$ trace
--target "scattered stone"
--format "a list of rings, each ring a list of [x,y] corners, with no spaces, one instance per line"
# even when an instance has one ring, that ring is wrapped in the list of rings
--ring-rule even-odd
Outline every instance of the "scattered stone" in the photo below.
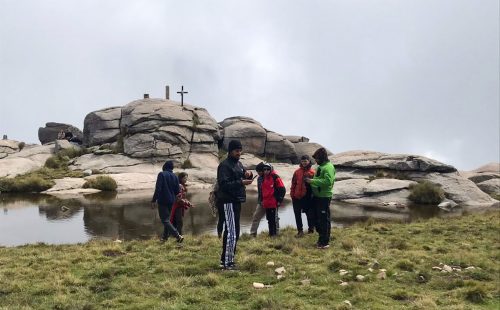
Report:
[[[266,266],[273,266],[276,264],[272,261],[270,261],[266,263]]]
[[[452,267],[453,271],[461,272],[463,270],[460,268],[453,268]]]
[[[419,283],[425,283],[426,281],[425,277],[421,275],[419,275],[418,280]]]
[[[307,286],[310,285],[311,281],[310,279],[305,279],[301,281],[301,283],[303,286]]]
[[[113,242],[117,243],[122,243],[123,241],[119,239],[118,239]]]
[[[472,270],[477,269],[473,266],[468,266],[470,267],[466,267],[465,270]]]
[[[342,269],[340,270],[339,271],[340,276],[343,276],[349,273],[350,272]]]
[[[342,282],[338,285],[343,286],[348,286],[348,282]]]
[[[368,268],[369,273],[370,272],[373,272],[375,270],[371,268]]]
[[[352,305],[350,301],[349,300],[345,300],[342,302],[350,307],[352,307]]]
[[[357,275],[356,278],[357,281],[364,281],[365,277],[366,276],[361,275]]]
[[[65,206],[61,206],[60,210],[61,208],[61,211],[66,212],[70,209],[69,208]]]
[[[377,278],[383,280],[384,280],[388,277],[387,276],[385,271],[382,271],[378,273]]]
[[[379,262],[375,260],[372,265],[373,270],[374,269],[378,269],[380,268],[380,264]]]
[[[92,171],[91,169],[87,169],[82,172],[84,176],[88,176],[92,175]]]
[[[448,266],[449,265],[444,265],[443,268],[444,271],[451,273],[453,271],[452,267]]]
[[[253,282],[253,287],[256,289],[271,288],[272,288],[272,285],[264,285],[263,283]]]
[[[380,269],[379,271],[384,272],[388,271],[385,269]]]
[[[284,267],[280,267],[275,269],[275,273],[278,275],[280,275],[286,272],[285,268]]]
[[[434,270],[441,271],[443,270],[441,267],[435,266],[431,268]]]
[[[280,280],[284,278],[284,275],[283,274],[279,274],[278,276],[277,274],[277,279]]]

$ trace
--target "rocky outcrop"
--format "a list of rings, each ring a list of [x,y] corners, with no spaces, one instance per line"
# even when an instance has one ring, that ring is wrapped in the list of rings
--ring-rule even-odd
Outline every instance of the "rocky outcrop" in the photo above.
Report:
[[[490,195],[496,196],[500,196],[500,163],[490,163],[471,171],[461,171],[460,175],[467,178],[473,182],[484,192]]]
[[[205,109],[187,105],[183,106],[173,101],[161,99],[147,99],[133,101],[125,106],[106,109],[89,113],[85,119],[84,126],[84,143],[89,146],[107,143],[117,143],[118,146],[122,145],[123,153],[134,158],[166,158],[175,159],[178,163],[182,163],[192,156],[192,162],[202,164],[200,158],[207,159],[211,166],[217,160],[218,149],[217,142],[220,138],[219,127],[217,123],[208,113]]]
[[[10,154],[16,153],[20,151],[20,145],[22,146],[21,142],[13,140],[9,140],[5,139],[6,140],[0,140],[0,159],[7,157]]]
[[[121,107],[111,107],[89,113],[84,119],[83,142],[86,146],[100,145],[106,143],[110,143],[118,141],[120,133]]]
[[[219,123],[223,129],[223,147],[226,151],[230,140],[237,139],[241,141],[244,151],[244,152],[253,154],[259,156],[265,156],[266,139],[267,133],[260,123],[248,117],[230,117]]]
[[[81,130],[74,126],[69,124],[51,122],[47,122],[45,127],[40,127],[38,131],[38,135],[39,141],[43,144],[47,144],[47,143],[55,141],[58,137],[59,132],[62,130],[66,132],[72,132],[73,136],[79,138],[81,141],[83,138],[83,134]]]
[[[48,145],[27,146],[20,151],[16,153],[11,153],[6,157],[0,160],[0,177],[14,177],[17,175],[26,173],[40,168],[44,166],[46,160],[53,154],[54,150],[54,144],[46,144]]]
[[[293,144],[283,136],[274,132],[270,131],[267,134],[265,150],[266,157],[270,157],[275,159],[275,161],[284,162],[294,163],[298,163],[297,155]]]
[[[394,154],[366,151],[351,151],[332,155],[331,159],[336,168],[337,181],[334,187],[334,200],[338,200],[367,205],[379,205],[390,202],[397,206],[407,206],[412,204],[408,199],[410,185],[420,181],[429,181],[440,186],[449,200],[461,206],[486,207],[494,205],[496,201],[479,189],[473,182],[459,174],[454,167],[439,162],[422,156]]]
[[[477,186],[484,192],[491,195],[495,195],[500,196],[500,178],[493,178],[495,179],[491,179],[478,183],[477,182]]]

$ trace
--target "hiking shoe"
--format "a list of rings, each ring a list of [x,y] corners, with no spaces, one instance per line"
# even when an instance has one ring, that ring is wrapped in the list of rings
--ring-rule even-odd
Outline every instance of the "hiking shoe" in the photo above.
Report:
[[[177,242],[180,243],[182,243],[184,239],[185,238],[181,235],[180,234],[177,238]]]
[[[310,234],[314,233],[314,229],[310,229],[312,228],[308,229],[308,234]]]
[[[224,268],[224,262],[221,261],[219,265],[220,268]]]
[[[303,231],[299,231],[296,235],[295,237],[298,238],[302,238],[304,235]]]
[[[223,268],[224,270],[229,271],[236,271],[237,269],[236,265],[232,264],[224,267]]]
[[[318,244],[317,248],[320,249],[328,249],[329,247],[329,245],[328,244],[324,245],[320,245]]]

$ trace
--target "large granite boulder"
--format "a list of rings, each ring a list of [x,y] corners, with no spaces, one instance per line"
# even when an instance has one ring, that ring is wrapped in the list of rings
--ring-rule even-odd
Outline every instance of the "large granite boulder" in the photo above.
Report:
[[[99,145],[105,143],[116,143],[123,146],[123,153],[134,158],[170,158],[182,162],[186,160],[191,153],[210,153],[217,157],[218,150],[217,143],[220,138],[219,126],[205,109],[188,105],[182,106],[178,103],[170,100],[145,98],[147,99],[136,100],[124,106],[106,109],[89,113],[85,119],[84,126],[84,141],[86,145]]]
[[[58,137],[59,132],[62,130],[66,132],[72,132],[73,136],[83,140],[83,134],[81,130],[74,126],[69,124],[51,122],[47,122],[45,127],[40,127],[38,131],[38,137],[41,143],[44,144],[55,141]]]
[[[336,167],[343,168],[376,169],[385,169],[397,171],[409,171],[432,172],[453,172],[457,171],[454,167],[426,157],[417,155],[395,154],[391,154],[369,151],[350,151],[336,154],[331,158]]]
[[[8,156],[0,160],[0,177],[14,177],[21,174],[27,173],[40,168],[44,166],[45,162],[54,152],[54,144],[47,144],[45,145],[39,145],[35,146],[29,145],[25,147],[19,152],[9,154]]]
[[[88,146],[100,145],[106,143],[111,143],[115,142],[120,138],[120,133],[121,107],[111,107],[88,113],[84,120],[84,124],[83,135],[84,133],[83,143]]]
[[[296,142],[298,143],[293,143],[294,147],[295,147],[296,155],[298,159],[305,155],[309,156],[314,163],[314,161],[311,156],[315,153],[315,151],[323,146],[317,143],[311,142]],[[329,156],[333,155],[333,153],[327,149],[327,152]]]
[[[500,196],[500,178],[495,178],[493,179],[486,180],[484,181],[476,184],[483,192],[487,193],[487,194]]]
[[[266,157],[272,157],[276,159],[276,161],[294,163],[298,163],[297,155],[293,144],[283,136],[272,131],[268,131],[266,140],[265,149],[265,153]]]
[[[240,140],[242,144],[244,152],[253,154],[259,156],[265,156],[266,139],[267,133],[260,123],[250,118],[237,116],[228,118],[219,123],[223,129],[223,147],[226,151],[230,140],[236,139]]]
[[[20,146],[22,146],[21,142],[18,141],[5,139],[6,140],[0,140],[0,159],[7,157],[10,154],[16,153],[20,151]]]

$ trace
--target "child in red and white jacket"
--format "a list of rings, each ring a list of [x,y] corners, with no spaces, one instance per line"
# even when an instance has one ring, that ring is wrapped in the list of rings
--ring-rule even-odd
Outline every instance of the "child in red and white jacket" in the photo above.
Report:
[[[286,190],[284,184],[282,180],[276,173],[271,165],[266,163],[263,168],[264,172],[261,191],[262,191],[262,206],[266,212],[266,218],[268,222],[269,230],[269,234],[271,237],[276,236],[278,232],[277,230],[279,218],[278,217],[278,206],[282,203]]]
[[[170,221],[180,234],[182,234],[184,211],[193,206],[189,200],[187,200],[187,184],[188,174],[184,172],[178,173],[180,191],[174,204],[173,205],[171,214]]]

